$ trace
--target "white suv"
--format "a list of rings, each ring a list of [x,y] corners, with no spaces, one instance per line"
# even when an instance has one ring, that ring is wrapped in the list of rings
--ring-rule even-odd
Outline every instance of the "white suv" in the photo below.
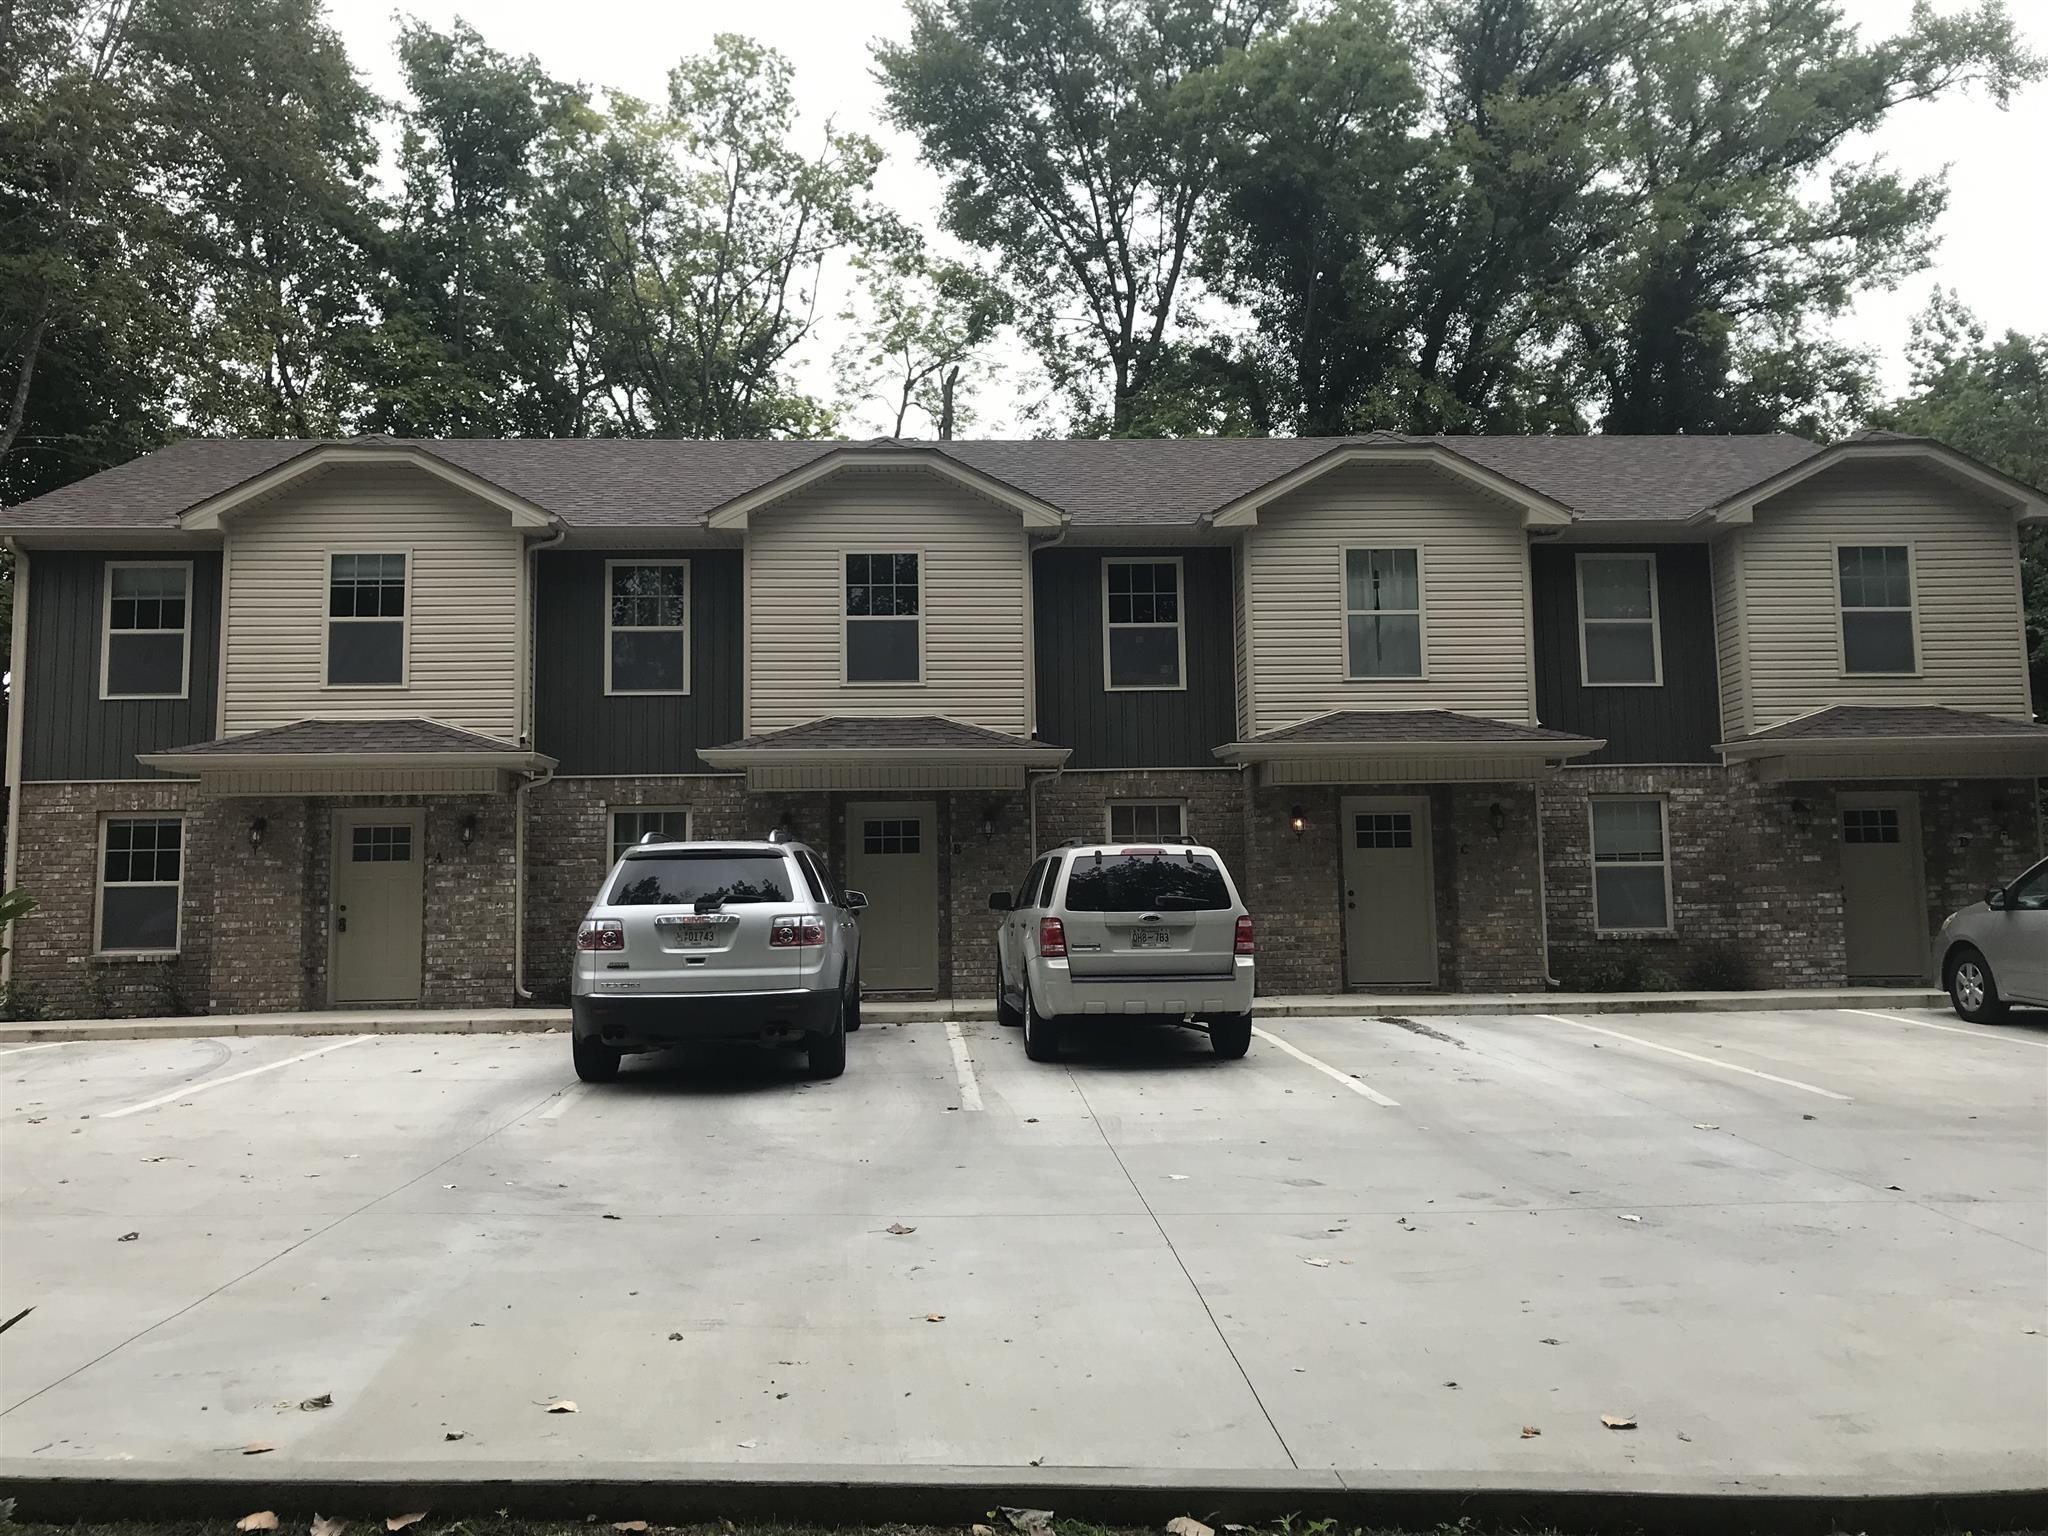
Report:
[[[744,1040],[767,1044],[803,1044],[813,1078],[835,1078],[845,1070],[846,1034],[860,1025],[860,932],[853,915],[868,904],[860,892],[838,890],[813,849],[787,841],[665,841],[651,834],[624,852],[579,927],[571,985],[573,1054],[578,1077],[591,1083],[615,1078],[623,1054],[701,1040]]]
[[[1063,1039],[1091,1020],[1111,1018],[1206,1025],[1215,1053],[1223,1058],[1242,1058],[1250,1045],[1255,987],[1254,925],[1220,856],[1208,846],[1176,842],[1143,846],[1080,844],[1057,848],[1038,859],[1015,892],[993,893],[989,907],[1006,914],[997,933],[997,1007],[1000,1022],[1024,1028],[1026,1053],[1033,1060],[1056,1060]]]

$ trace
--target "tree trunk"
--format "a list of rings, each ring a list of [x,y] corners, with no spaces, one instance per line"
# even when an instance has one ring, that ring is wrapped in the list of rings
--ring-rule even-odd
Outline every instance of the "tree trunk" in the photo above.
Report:
[[[4,461],[17,438],[23,425],[32,382],[49,318],[50,298],[46,288],[40,299],[18,355],[15,381],[5,420],[0,426],[0,461]]]
[[[955,417],[955,395],[961,367],[956,363],[943,374],[941,384],[941,410],[938,426],[938,440],[949,441],[954,437]]]

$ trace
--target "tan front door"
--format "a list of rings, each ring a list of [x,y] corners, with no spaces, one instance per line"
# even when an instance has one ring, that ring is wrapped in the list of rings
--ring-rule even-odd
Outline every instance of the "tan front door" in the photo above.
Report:
[[[1917,797],[1909,793],[1852,792],[1839,795],[1838,824],[1840,834],[1847,978],[1851,981],[1922,980],[1927,973],[1928,919],[1921,869]]]
[[[870,992],[937,990],[938,977],[937,807],[931,802],[883,801],[847,805],[847,851],[844,885],[867,895],[869,906],[857,916],[861,931],[861,976],[863,987]]]
[[[417,1002],[421,995],[424,846],[421,812],[367,808],[336,813],[334,829],[331,929],[332,993],[334,1003]]]
[[[1340,827],[1344,897],[1346,980],[1353,987],[1434,985],[1438,979],[1429,805],[1427,797],[1347,797],[1341,801]]]

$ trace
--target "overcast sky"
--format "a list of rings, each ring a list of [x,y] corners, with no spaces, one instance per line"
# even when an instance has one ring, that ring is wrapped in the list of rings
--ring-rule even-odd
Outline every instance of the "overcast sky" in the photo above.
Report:
[[[936,224],[939,180],[917,160],[916,144],[883,123],[868,52],[874,38],[904,36],[908,17],[898,0],[757,0],[745,7],[688,0],[395,0],[326,0],[331,17],[373,88],[393,98],[401,92],[392,48],[401,11],[443,28],[460,15],[502,51],[533,54],[554,75],[655,99],[665,94],[667,69],[681,56],[705,49],[716,32],[741,30],[791,58],[800,102],[809,122],[830,118],[875,137],[889,154],[877,188],[887,203],[931,228]],[[1845,339],[1881,352],[1891,390],[1906,382],[1901,353],[1911,319],[1937,285],[1955,288],[1991,329],[2048,333],[2048,168],[2048,87],[2035,86],[2003,113],[1979,97],[1904,108],[1858,154],[1878,151],[1902,171],[1915,176],[1948,167],[1951,194],[1934,266],[1894,292],[1867,295],[1840,326]],[[1905,26],[1913,0],[1838,0],[1866,34],[1882,34]],[[1020,431],[1006,391],[983,399],[978,436]],[[2048,0],[2008,0],[2037,50],[2048,50]],[[829,390],[829,339],[806,360],[806,383]],[[872,415],[847,424],[848,431],[886,426]],[[1958,9],[1962,0],[1936,0],[1941,11]]]

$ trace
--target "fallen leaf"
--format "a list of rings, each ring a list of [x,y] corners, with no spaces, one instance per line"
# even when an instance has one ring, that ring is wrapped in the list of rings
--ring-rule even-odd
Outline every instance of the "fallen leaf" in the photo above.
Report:
[[[1186,1181],[1191,1177],[1184,1174],[1170,1174],[1166,1177],[1172,1181]]]
[[[607,1220],[618,1221],[623,1218],[613,1213],[604,1213],[601,1219]]]
[[[420,1522],[426,1518],[426,1511],[389,1516],[385,1522],[387,1531],[392,1532],[400,1531]]]
[[[277,1513],[266,1510],[249,1514],[236,1522],[236,1530],[246,1532],[273,1531],[277,1529],[279,1523]]]
[[[614,1531],[624,1533],[632,1533],[645,1532],[650,1529],[648,1521],[643,1520],[631,1520],[633,1521],[614,1522],[611,1527]]]
[[[1809,1121],[1813,1121],[1817,1119],[1817,1117],[1810,1113],[1804,1113],[1802,1116],[1802,1120]]]
[[[1027,1117],[1025,1123],[1039,1123],[1038,1117]],[[983,1528],[977,1527],[978,1530]]]
[[[340,1519],[322,1516],[316,1512],[309,1529],[309,1536],[340,1536],[347,1523]]]
[[[1187,1516],[1180,1516],[1168,1521],[1165,1528],[1169,1536],[1215,1536],[1213,1528],[1206,1524]]]
[[[1634,1416],[1630,1415],[1602,1414],[1601,1419],[1602,1424],[1612,1430],[1633,1429],[1637,1427],[1637,1422]]]
[[[1681,1442],[1691,1443],[1691,1437],[1683,1431],[1679,1431],[1676,1436]]]
[[[302,1411],[318,1411],[332,1406],[333,1398],[331,1393],[323,1393],[317,1396],[301,1401],[298,1406]]]
[[[672,1332],[668,1337],[669,1341],[683,1341],[684,1335],[680,1332]]]
[[[579,1411],[576,1403],[570,1400],[559,1400],[552,1403],[547,1407],[546,1412],[553,1414],[573,1414]]]
[[[751,1450],[758,1445],[758,1441],[754,1439],[747,1439],[736,1442],[738,1448]]]
[[[444,1433],[444,1442],[454,1442],[462,1440],[466,1437],[466,1432],[451,1431]]]
[[[906,1225],[897,1221],[884,1230],[889,1234],[899,1236],[913,1234],[916,1230],[915,1226]]]
[[[241,1448],[241,1454],[253,1456],[273,1452],[276,1448],[274,1444],[266,1443],[251,1443]]]
[[[1697,1130],[1706,1131],[1711,1131],[1720,1129],[1719,1124],[1699,1123],[1694,1123],[1693,1128]]]
[[[139,1232],[135,1231],[131,1231],[119,1237],[117,1241],[125,1243],[134,1241],[139,1238]]]
[[[1317,1257],[1308,1257],[1303,1260],[1304,1263],[1313,1267],[1328,1267],[1330,1263],[1330,1259]]]
[[[1641,1216],[1633,1214],[1622,1213],[1618,1215],[1618,1219],[1626,1222],[1635,1223],[1640,1223]]]
[[[1458,1382],[1454,1380],[1448,1380],[1443,1383],[1444,1387],[1448,1389],[1457,1390],[1459,1386]]]
[[[1886,1186],[1889,1191],[1898,1192],[1902,1192],[1901,1186],[1894,1184]]]
[[[1546,1337],[1538,1341],[1544,1345],[1555,1346],[1559,1345],[1560,1341],[1552,1337]]]
[[[1051,1536],[1053,1516],[1053,1511],[1005,1506],[999,1506],[996,1512],[1002,1515],[1014,1530],[1024,1536]]]
[[[1521,1426],[1520,1437],[1526,1439],[1540,1437],[1541,1431],[1538,1427],[1530,1425]]]
[[[929,1323],[939,1323],[945,1321],[945,1315],[936,1313],[927,1313],[925,1320]]]

